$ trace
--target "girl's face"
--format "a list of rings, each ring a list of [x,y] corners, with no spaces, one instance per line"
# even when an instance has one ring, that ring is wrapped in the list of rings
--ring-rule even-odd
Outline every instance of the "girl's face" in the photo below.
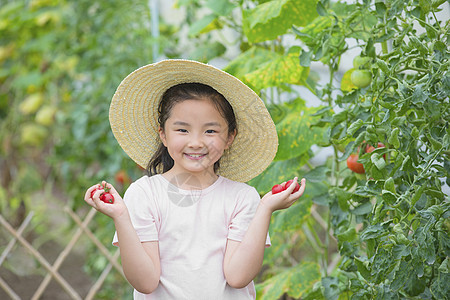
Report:
[[[236,133],[229,135],[227,122],[222,116],[213,103],[208,100],[186,100],[176,104],[171,110],[170,117],[165,121],[164,128],[160,128],[160,136],[163,143],[167,148],[170,155],[174,161],[174,166],[170,171],[176,174],[181,174],[186,173],[202,175],[206,172],[210,174],[214,174],[214,163],[220,159],[225,149],[230,148]]]

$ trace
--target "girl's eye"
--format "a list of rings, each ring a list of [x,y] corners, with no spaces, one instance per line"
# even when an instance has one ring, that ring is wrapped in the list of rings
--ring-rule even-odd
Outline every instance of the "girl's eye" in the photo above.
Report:
[[[177,129],[177,131],[183,133],[187,133],[187,130],[185,129]]]
[[[217,131],[210,129],[212,130],[206,130],[206,133],[211,134],[216,132]]]

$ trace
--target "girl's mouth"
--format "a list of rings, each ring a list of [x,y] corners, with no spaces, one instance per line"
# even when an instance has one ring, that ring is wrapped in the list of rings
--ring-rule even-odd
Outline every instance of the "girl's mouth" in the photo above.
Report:
[[[188,159],[195,160],[199,160],[206,156],[206,154],[202,154],[192,153],[188,154],[190,153],[185,153],[185,155]]]

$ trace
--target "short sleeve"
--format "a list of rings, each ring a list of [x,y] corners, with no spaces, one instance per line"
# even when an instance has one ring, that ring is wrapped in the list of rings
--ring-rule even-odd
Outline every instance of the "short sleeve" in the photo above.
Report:
[[[151,195],[150,187],[143,186],[136,182],[135,181],[127,190],[123,198],[129,212],[132,223],[141,242],[152,241],[158,241],[159,216],[157,206]],[[116,230],[113,239],[113,245],[118,246],[119,244]]]
[[[251,221],[255,214],[260,201],[260,197],[257,191],[251,186],[245,193],[241,193],[238,197],[236,205],[232,215],[231,221],[229,225],[228,238],[229,239],[237,241],[242,241]],[[270,238],[267,232],[266,246],[270,246]]]

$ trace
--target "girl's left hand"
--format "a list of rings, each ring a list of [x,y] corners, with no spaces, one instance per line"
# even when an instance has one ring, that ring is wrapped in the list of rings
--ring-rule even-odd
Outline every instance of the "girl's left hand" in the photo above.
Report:
[[[289,208],[292,204],[302,196],[304,192],[306,180],[303,178],[300,182],[300,187],[298,191],[293,193],[298,181],[298,177],[295,177],[291,185],[285,190],[275,194],[272,193],[272,191],[268,192],[261,200],[261,204],[268,207],[272,212],[277,210]],[[285,182],[281,184],[283,186],[287,183]]]

